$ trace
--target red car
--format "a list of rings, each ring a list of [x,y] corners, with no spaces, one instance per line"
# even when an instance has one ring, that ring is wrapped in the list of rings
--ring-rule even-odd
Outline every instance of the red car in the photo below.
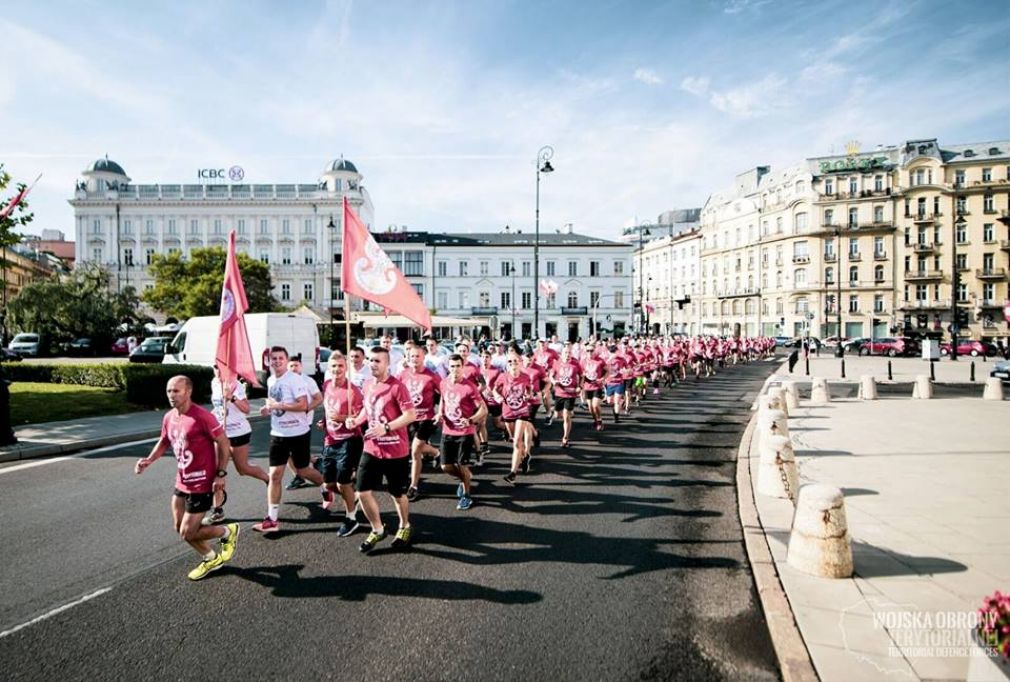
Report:
[[[991,345],[980,341],[960,339],[958,343],[957,350],[958,355],[963,355],[975,357],[982,355],[988,356],[992,356],[996,354],[996,349]],[[948,356],[951,352],[951,342],[941,344],[940,349],[941,355]]]
[[[111,346],[111,353],[118,355],[127,355],[129,351],[127,338],[123,337],[116,340]]]
[[[890,357],[913,355],[917,353],[919,349],[918,345],[914,340],[903,337],[886,337],[865,341],[859,350],[859,355],[886,355]]]

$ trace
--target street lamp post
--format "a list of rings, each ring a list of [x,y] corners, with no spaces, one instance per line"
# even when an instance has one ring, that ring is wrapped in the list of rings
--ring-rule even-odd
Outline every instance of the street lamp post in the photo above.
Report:
[[[516,269],[514,263],[510,263],[509,272],[512,281],[511,304],[511,338],[516,340],[516,296],[515,285]]]
[[[330,341],[330,349],[337,349],[335,329],[334,310],[334,270],[336,254],[333,247],[336,233],[336,225],[331,214],[327,227],[330,231],[330,290],[329,295],[330,331],[331,336]]]
[[[841,280],[841,257],[836,260],[839,266],[836,275],[837,292],[836,297],[836,339],[837,343],[835,353],[836,357],[840,358],[844,358],[844,347],[842,343],[842,328],[841,307],[842,303]],[[836,239],[836,253],[840,254],[841,246],[841,227],[839,226],[835,229]]]
[[[957,232],[959,227],[964,225],[966,221],[961,213],[957,208],[957,200],[956,195],[953,199],[954,205],[954,232],[951,244],[953,266],[951,278],[952,285],[951,312],[951,325],[950,329],[951,339],[951,348],[949,357],[953,361],[957,361],[958,357],[959,326],[958,313],[958,292],[960,284],[960,274],[957,264]]]
[[[651,236],[651,232],[645,226],[639,226],[639,298],[640,320],[640,332],[644,334],[646,322],[644,280],[644,236]]]
[[[539,247],[540,177],[541,173],[549,173],[555,171],[550,162],[554,153],[554,148],[546,144],[538,151],[536,163],[536,202],[535,225],[534,261],[534,324],[532,336],[534,340],[539,337]]]

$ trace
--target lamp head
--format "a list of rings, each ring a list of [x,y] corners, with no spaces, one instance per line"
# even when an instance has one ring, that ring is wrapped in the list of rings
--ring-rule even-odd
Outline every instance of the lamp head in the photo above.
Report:
[[[335,229],[336,225],[332,216],[331,215],[327,226],[330,229]]]
[[[546,160],[540,170],[540,172],[545,173],[549,173],[555,171],[549,160]]]

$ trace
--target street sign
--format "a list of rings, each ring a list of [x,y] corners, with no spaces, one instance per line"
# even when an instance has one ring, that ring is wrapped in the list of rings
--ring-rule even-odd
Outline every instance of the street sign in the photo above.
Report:
[[[808,320],[813,321],[815,317],[814,313],[810,312],[808,312],[806,318]]]

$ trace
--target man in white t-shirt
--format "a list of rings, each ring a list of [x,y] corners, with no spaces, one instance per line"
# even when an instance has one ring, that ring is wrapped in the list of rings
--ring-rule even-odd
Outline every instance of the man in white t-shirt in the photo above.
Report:
[[[311,423],[304,418],[310,403],[306,385],[301,376],[288,371],[289,357],[285,347],[275,346],[270,349],[270,359],[272,374],[267,383],[268,396],[260,413],[271,418],[271,436],[269,456],[268,510],[265,520],[253,526],[253,530],[264,533],[279,531],[278,516],[282,493],[282,483],[284,470],[289,460],[292,462],[297,474],[318,486],[323,486],[323,477],[310,466],[311,436]]]
[[[321,391],[313,378],[303,374],[303,369],[301,355],[297,355],[290,358],[288,364],[288,369],[303,380],[308,393],[309,405],[303,416],[310,429],[314,421],[314,409],[323,403],[323,397]],[[290,483],[285,487],[288,491],[311,485],[296,473]],[[289,461],[289,467],[294,473],[294,466]],[[315,464],[317,458],[313,457],[311,462]]]
[[[365,361],[365,351],[359,346],[355,346],[350,352],[350,358],[351,362],[350,371],[350,382],[358,388],[362,389],[364,384],[372,375],[371,369]]]
[[[390,358],[390,374],[397,376],[403,367],[404,353],[398,349],[393,347],[394,340],[392,336],[385,334],[380,341],[380,345],[388,351]]]

